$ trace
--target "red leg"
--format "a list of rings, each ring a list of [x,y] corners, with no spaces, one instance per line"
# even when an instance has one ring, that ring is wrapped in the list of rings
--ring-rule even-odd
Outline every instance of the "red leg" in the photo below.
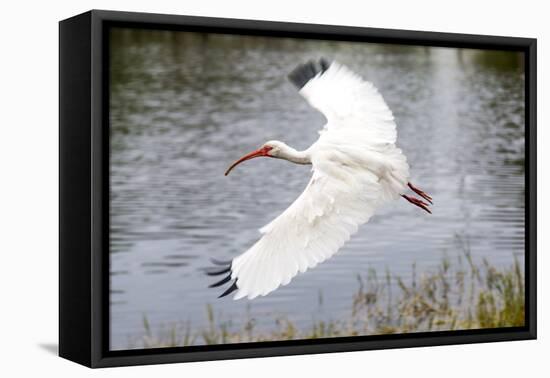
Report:
[[[429,210],[427,206],[429,206],[428,204],[417,198],[405,195],[402,195],[402,197],[412,204],[421,208],[427,212],[431,214],[432,214],[430,210]]]
[[[414,186],[409,182],[408,185],[410,189],[420,196],[426,200],[431,204],[433,204],[433,202],[432,197],[423,191],[419,189]]]

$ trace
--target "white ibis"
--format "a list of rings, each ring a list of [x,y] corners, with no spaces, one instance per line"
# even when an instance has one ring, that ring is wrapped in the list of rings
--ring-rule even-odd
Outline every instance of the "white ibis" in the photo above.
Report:
[[[303,193],[281,214],[260,230],[261,238],[245,252],[227,262],[213,260],[214,264],[226,266],[208,271],[209,275],[228,274],[225,278],[209,287],[218,287],[232,280],[232,284],[220,297],[236,291],[234,299],[261,297],[290,282],[293,277],[333,256],[357,230],[359,226],[367,222],[380,206],[401,197],[429,213],[433,198],[409,182],[409,168],[406,157],[396,145],[396,125],[391,111],[376,88],[343,65],[322,59],[318,62],[310,61],[294,69],[288,77],[306,100],[326,117],[327,121],[317,141],[304,151],[298,151],[279,141],[268,141],[258,149],[244,156],[231,165],[225,175],[242,162],[258,157],[266,157],[284,159],[297,164],[311,164],[313,174]],[[422,198],[404,194],[408,188]]]

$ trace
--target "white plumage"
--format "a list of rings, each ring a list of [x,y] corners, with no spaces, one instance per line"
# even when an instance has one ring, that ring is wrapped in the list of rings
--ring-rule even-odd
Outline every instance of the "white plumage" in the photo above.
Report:
[[[300,164],[312,164],[312,177],[302,194],[280,215],[260,230],[262,236],[250,249],[233,259],[229,267],[220,272],[229,272],[228,277],[213,286],[233,280],[233,285],[222,296],[236,290],[235,299],[246,297],[250,299],[268,294],[282,285],[288,284],[295,275],[313,267],[334,255],[357,230],[359,226],[367,222],[377,209],[385,203],[398,198],[405,192],[409,178],[409,166],[401,150],[395,146],[396,138],[396,127],[392,113],[376,88],[344,66],[334,62],[329,64],[322,59],[319,64],[312,62],[298,67],[289,77],[298,86],[302,86],[299,92],[309,103],[326,117],[327,123],[321,131],[319,139],[305,151],[296,151],[282,142],[272,141],[265,144],[258,150],[244,157],[231,166],[226,174],[240,162],[259,156],[281,158]],[[416,192],[430,202],[431,198],[421,191],[414,188]]]

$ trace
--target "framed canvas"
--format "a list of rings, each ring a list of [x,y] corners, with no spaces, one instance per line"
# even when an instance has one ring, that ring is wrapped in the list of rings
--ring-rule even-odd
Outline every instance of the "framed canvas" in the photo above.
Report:
[[[90,367],[99,367],[531,339],[536,337],[536,39],[102,11],[94,10],[60,22],[60,186],[59,353],[63,357]]]

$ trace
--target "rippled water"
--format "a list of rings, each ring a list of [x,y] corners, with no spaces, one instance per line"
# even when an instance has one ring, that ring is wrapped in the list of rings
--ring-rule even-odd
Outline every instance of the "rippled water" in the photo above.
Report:
[[[415,262],[417,272],[436,266],[444,255],[452,257],[462,252],[456,245],[457,236],[468,240],[475,261],[485,257],[495,266],[509,266],[515,255],[522,258],[524,249],[524,80],[520,57],[514,53],[267,38],[121,29],[111,35],[111,349],[124,349],[135,346],[132,341],[144,334],[143,316],[147,317],[152,328],[187,321],[198,328],[206,323],[206,304],[212,304],[215,314],[238,321],[246,311],[259,321],[257,328],[270,329],[274,315],[284,314],[302,327],[309,327],[313,319],[335,319],[348,316],[352,294],[357,290],[357,276],[370,268],[393,273],[407,279]],[[259,236],[257,229],[279,214],[300,194],[310,177],[310,168],[272,159],[255,159],[225,178],[222,173],[234,159],[271,139],[279,139],[301,150],[315,141],[324,118],[305,103],[285,76],[297,63],[322,56],[340,61],[376,84],[395,114],[398,126],[398,142],[411,164],[411,181],[435,198],[434,214],[430,216],[401,200],[379,211],[335,257],[293,280],[291,284],[255,301],[216,299],[221,290],[206,289],[213,280],[202,272],[211,257],[226,259],[244,252]],[[318,299],[321,292],[324,304],[320,311]]]

